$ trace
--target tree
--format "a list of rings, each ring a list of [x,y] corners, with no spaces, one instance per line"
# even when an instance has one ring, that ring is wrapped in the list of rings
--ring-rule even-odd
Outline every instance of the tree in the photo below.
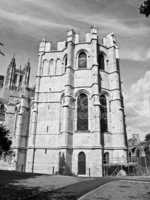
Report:
[[[150,141],[150,133],[149,133],[145,135],[145,141]]]
[[[9,130],[7,129],[6,128],[4,125],[0,124],[0,156],[4,153],[6,153],[7,154],[10,149],[11,143],[12,143],[10,139],[9,138]]]
[[[141,14],[144,14],[147,18],[150,14],[150,0],[145,0],[141,5],[139,9]]]
[[[0,48],[0,54],[4,56],[5,56],[5,55]],[[0,46],[4,46],[4,44],[0,42]]]

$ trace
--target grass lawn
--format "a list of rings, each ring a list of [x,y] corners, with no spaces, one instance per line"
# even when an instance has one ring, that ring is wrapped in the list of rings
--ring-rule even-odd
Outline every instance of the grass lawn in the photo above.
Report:
[[[38,174],[26,173],[21,173],[13,171],[0,171],[0,200],[77,200],[83,195],[90,191],[95,190],[83,198],[83,200],[119,200],[150,200],[150,178],[148,180],[144,177],[123,177],[121,179],[130,179],[128,180],[120,180],[121,178],[113,177],[91,178],[85,178],[66,176],[54,175],[56,176]],[[138,182],[134,180],[141,180],[142,182]],[[102,186],[102,189],[97,187]],[[149,181],[148,183],[142,181]],[[106,184],[104,187],[101,185]],[[95,188],[99,189],[94,190]]]
[[[101,187],[98,188],[81,198],[81,200],[150,200],[150,182],[131,181],[122,180],[120,181],[114,181],[106,184]]]
[[[55,176],[27,173],[21,173],[13,171],[4,171],[0,170],[0,200],[20,200],[27,199],[25,200],[31,199],[32,196],[36,196],[37,194],[41,194],[42,196],[42,191],[44,196],[45,192],[55,190],[66,186],[69,185],[77,183],[88,179],[75,177],[67,176],[58,176],[60,175]]]

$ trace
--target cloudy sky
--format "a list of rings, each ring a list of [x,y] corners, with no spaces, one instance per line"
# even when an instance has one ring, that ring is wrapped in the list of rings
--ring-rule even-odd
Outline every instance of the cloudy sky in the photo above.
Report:
[[[150,132],[150,18],[146,18],[138,13],[138,8],[142,0],[54,0],[0,0],[0,41],[5,43],[4,51],[7,55],[4,57],[0,57],[0,73],[5,74],[7,66],[13,54],[16,56],[17,64],[24,66],[28,59],[30,59],[32,67],[32,83],[37,67],[37,49],[40,40],[44,37],[51,41],[64,40],[66,36],[66,30],[69,28],[73,28],[78,32],[84,33],[87,32],[91,24],[95,24],[98,28],[101,37],[110,32],[114,32],[118,39],[120,48],[121,66],[121,71],[123,84],[123,88],[125,100],[127,126],[128,134],[137,133],[143,138],[145,133]]]

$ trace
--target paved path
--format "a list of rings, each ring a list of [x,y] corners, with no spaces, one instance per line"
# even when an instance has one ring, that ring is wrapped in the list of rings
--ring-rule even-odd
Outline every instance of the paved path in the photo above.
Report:
[[[121,178],[114,181],[110,182],[104,185],[100,186],[93,190],[92,190],[79,198],[78,200],[96,200],[101,199],[118,200],[122,199],[125,200],[129,200],[133,199],[138,200],[144,199],[142,200],[150,200],[150,180],[141,178],[139,179],[127,178],[123,180],[122,181]]]

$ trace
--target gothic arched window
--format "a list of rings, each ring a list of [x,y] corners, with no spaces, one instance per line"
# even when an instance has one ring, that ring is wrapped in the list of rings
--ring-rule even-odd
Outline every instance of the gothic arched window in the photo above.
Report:
[[[67,66],[67,55],[65,55],[64,60],[64,65]]]
[[[60,115],[59,120],[59,132],[61,133],[63,130],[64,116],[63,103],[64,105],[64,92],[61,96],[60,101],[60,108],[59,117]]]
[[[80,152],[78,155],[78,174],[86,174],[86,156],[84,152]]]
[[[62,69],[63,73],[67,70],[66,69],[68,60],[67,59],[67,55],[65,55],[63,61],[64,65],[63,63],[63,71]]]
[[[49,71],[49,64],[48,60],[45,59],[43,62],[43,75],[46,75],[44,76],[48,75]]]
[[[49,74],[52,75],[56,74],[55,73],[55,71],[54,60],[52,59],[51,58],[50,62],[49,66],[50,64],[50,70]]]
[[[105,70],[105,65],[104,58],[104,54],[102,53],[101,52],[98,56],[98,61],[99,69],[104,70]]]
[[[62,60],[58,59],[56,61],[56,66],[55,73],[56,75],[60,75],[62,72],[62,66],[61,61]]]
[[[77,130],[88,130],[88,98],[86,94],[82,93],[78,96],[77,103]]]
[[[107,103],[105,95],[101,95],[100,97],[101,111],[101,131],[102,133],[107,132],[108,127],[107,118]]]
[[[87,56],[85,52],[81,52],[78,57],[78,67],[81,68],[86,68],[87,66]]]

